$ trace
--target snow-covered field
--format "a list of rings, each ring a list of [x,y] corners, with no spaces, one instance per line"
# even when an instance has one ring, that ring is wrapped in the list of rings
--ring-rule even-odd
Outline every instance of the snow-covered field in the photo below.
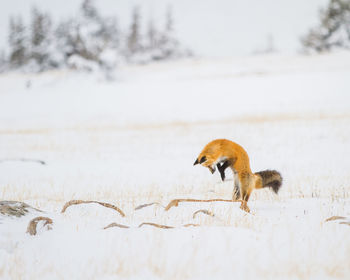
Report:
[[[305,57],[272,55],[219,60],[203,59],[120,68],[115,81],[107,82],[97,75],[55,72],[38,75],[2,74],[0,79],[0,200],[23,201],[46,212],[30,214],[22,218],[11,218],[0,215],[0,279],[302,279],[350,279],[350,229],[345,220],[325,222],[327,218],[337,215],[350,218],[350,52],[337,54]],[[238,203],[181,203],[167,212],[163,207],[174,198],[221,198],[230,199],[233,187],[232,175],[227,169],[227,180],[222,183],[219,174],[212,175],[204,168],[191,165],[204,145],[215,138],[227,138],[239,143],[248,151],[253,171],[275,168],[283,174],[284,182],[278,196],[267,190],[254,191],[249,203],[251,214],[240,211]],[[28,221],[37,216],[50,217],[53,221],[52,230],[41,229],[35,237],[25,233]],[[60,213],[64,203],[72,199],[93,200],[111,203],[121,208],[127,216],[122,217],[116,211],[94,204],[70,206],[64,213]],[[47,165],[17,160],[22,158],[44,160]],[[139,224],[147,222],[175,227],[168,229]],[[210,211],[214,216],[198,213],[193,217],[194,212],[201,209]],[[114,222],[131,228],[104,227]],[[160,203],[136,210],[136,206],[152,202]],[[200,226],[184,227],[187,223]]]

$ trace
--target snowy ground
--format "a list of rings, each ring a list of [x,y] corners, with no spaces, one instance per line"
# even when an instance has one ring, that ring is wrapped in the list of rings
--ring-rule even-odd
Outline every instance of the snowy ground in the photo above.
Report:
[[[193,60],[144,66],[122,67],[113,83],[94,75],[54,72],[33,76],[13,73],[0,75],[0,161],[0,186],[0,199],[22,201],[47,212],[39,214],[53,219],[53,230],[42,230],[35,236],[26,235],[28,220],[39,215],[34,212],[23,218],[10,218],[0,215],[0,279],[114,279],[118,278],[141,279],[211,279],[215,278],[246,279],[350,279],[350,227],[337,221],[324,222],[333,215],[350,217],[350,52],[311,57],[293,56],[261,56],[222,60]],[[211,175],[205,168],[191,165],[204,145],[214,138],[228,138],[241,144],[248,151],[253,171],[275,168],[283,174],[284,183],[278,196],[267,190],[255,191],[249,202],[252,214],[241,211],[238,203],[184,203],[165,212],[161,205],[154,205],[138,210],[133,209],[141,204],[157,202],[165,206],[172,198],[231,198],[233,181],[231,173],[223,184],[218,174]],[[98,200],[116,205],[127,214],[123,218],[114,210],[91,204],[72,206],[61,215],[63,204],[70,199]],[[145,225],[138,227],[142,222],[154,222],[176,228],[164,229]],[[15,160],[20,158],[45,160],[47,165]],[[113,222],[131,227],[102,229]],[[201,209],[212,211],[214,217],[199,212],[194,219],[192,213]],[[197,227],[182,227],[188,223],[201,225]]]

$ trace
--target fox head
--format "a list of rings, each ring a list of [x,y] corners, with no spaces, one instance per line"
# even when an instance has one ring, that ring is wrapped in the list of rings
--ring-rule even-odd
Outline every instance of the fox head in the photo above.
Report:
[[[210,160],[208,160],[208,159],[205,155],[203,156],[200,155],[196,160],[193,165],[201,164],[203,166],[208,168],[212,174],[213,173],[214,173],[216,169],[215,168],[215,164],[214,166]]]
[[[197,158],[193,165],[200,164],[204,163],[207,159],[206,156],[202,156],[199,160],[199,158]]]

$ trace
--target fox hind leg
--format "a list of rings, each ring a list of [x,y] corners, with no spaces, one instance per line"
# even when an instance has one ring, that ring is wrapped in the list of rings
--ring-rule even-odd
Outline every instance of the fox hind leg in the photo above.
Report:
[[[235,201],[240,199],[241,198],[241,194],[240,189],[238,185],[235,185],[234,187],[233,196],[233,200],[235,200]]]
[[[242,190],[242,199],[240,208],[245,211],[249,213],[250,213],[250,210],[247,204],[248,200],[249,200],[250,192],[245,190]]]
[[[233,200],[235,201],[239,200],[241,197],[240,183],[239,180],[238,173],[234,171],[234,183]]]
[[[250,210],[247,204],[248,201],[251,193],[252,191],[251,185],[251,181],[250,174],[244,173],[242,174],[240,174],[240,181],[241,199],[242,199],[240,208],[245,211],[249,213],[250,211]]]

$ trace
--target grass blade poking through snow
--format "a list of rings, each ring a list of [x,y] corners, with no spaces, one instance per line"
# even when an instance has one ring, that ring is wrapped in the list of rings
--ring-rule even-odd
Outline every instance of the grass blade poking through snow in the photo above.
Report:
[[[345,217],[341,216],[333,216],[331,217],[326,219],[325,222],[337,220],[343,219],[347,219]]]
[[[154,205],[158,205],[164,208],[165,208],[163,205],[158,202],[152,202],[154,203],[149,203],[140,205],[135,208],[135,210],[140,210],[140,209]]]
[[[200,210],[198,210],[193,213],[193,219],[195,219],[195,218],[198,213],[202,213],[208,215],[212,217],[216,216],[215,215],[214,213],[208,210],[202,209]]]
[[[216,202],[220,201],[225,202],[239,202],[241,201],[237,201],[225,199],[209,199],[205,200],[195,199],[188,199],[184,198],[186,199],[175,199],[170,202],[165,208],[165,211],[167,211],[171,208],[175,206],[176,208],[180,202]]]
[[[90,201],[76,200],[72,200],[68,202],[64,205],[64,206],[61,211],[61,213],[64,213],[68,207],[73,206],[71,205],[85,204],[96,203],[107,208],[110,208],[115,210],[123,217],[125,217],[125,214],[121,209],[114,205],[107,203],[96,201]]]
[[[190,223],[188,224],[183,225],[183,227],[198,227],[201,225],[197,224]]]
[[[110,224],[103,228],[103,229],[107,229],[113,227],[125,228],[129,228],[129,226],[124,225],[116,223],[112,223]]]
[[[148,225],[153,226],[159,228],[167,229],[171,229],[175,227],[163,225],[154,223],[144,222],[146,223],[143,223],[138,226],[139,228],[145,225]]]
[[[27,229],[27,233],[29,233],[31,235],[36,235],[37,231],[37,225],[39,221],[45,221],[44,226],[48,225],[52,225],[53,223],[52,219],[45,217],[40,216],[31,220],[28,225]],[[51,226],[48,226],[48,230],[50,230],[52,229]]]

